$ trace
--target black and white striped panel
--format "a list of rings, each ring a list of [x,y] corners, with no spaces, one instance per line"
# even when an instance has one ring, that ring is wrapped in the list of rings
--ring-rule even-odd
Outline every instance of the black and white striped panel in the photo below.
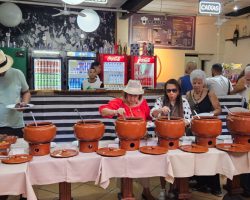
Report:
[[[243,103],[243,99],[242,96],[238,95],[229,95],[225,96],[219,96],[218,98],[220,102],[222,110],[222,112],[220,116],[219,117],[222,121],[222,135],[226,135],[230,134],[227,128],[226,123],[227,112],[225,108],[223,107],[225,106],[230,109],[230,108],[235,107],[242,107]]]
[[[114,123],[114,119],[109,119],[101,117],[98,110],[99,106],[105,104],[114,97],[100,96],[59,96],[32,96],[31,103],[35,105],[32,109],[32,111],[37,121],[41,122],[44,121],[49,121],[53,123],[57,126],[57,133],[55,141],[70,141],[75,140],[73,126],[76,122],[80,120],[79,116],[74,110],[76,107],[84,119],[95,119],[104,122],[106,130],[105,129],[105,134],[103,139],[109,139],[115,137]],[[24,114],[24,119],[26,124],[33,122],[32,117],[27,110]]]
[[[105,134],[103,139],[112,139],[116,137],[114,123],[114,119],[102,118],[99,113],[98,109],[100,105],[106,104],[110,100],[114,97],[100,96],[65,96],[62,95],[58,96],[32,96],[31,103],[35,105],[32,109],[32,111],[37,121],[49,121],[53,123],[57,126],[57,133],[55,141],[70,141],[75,140],[73,129],[73,125],[81,119],[74,110],[76,107],[84,119],[94,119],[102,121],[105,125]],[[229,134],[226,125],[226,119],[227,113],[223,106],[227,106],[229,108],[242,106],[242,97],[238,95],[232,95],[228,96],[224,96],[218,97],[222,108],[222,113],[219,117],[223,123],[223,129],[222,134]],[[150,108],[152,108],[156,99],[158,98],[158,95],[152,95],[150,96],[145,96]],[[27,109],[24,113],[24,119],[26,124],[33,122],[32,117]],[[148,131],[149,134],[154,135],[154,128],[149,128]]]

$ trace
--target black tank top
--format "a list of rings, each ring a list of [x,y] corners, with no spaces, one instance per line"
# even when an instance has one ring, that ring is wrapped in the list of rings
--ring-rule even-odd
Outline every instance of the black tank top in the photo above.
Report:
[[[190,94],[188,98],[188,102],[189,102],[192,113],[195,114],[193,111],[194,110],[198,113],[208,113],[214,110],[212,104],[208,95],[209,91],[208,91],[205,97],[201,102],[197,103],[194,102],[190,91]]]

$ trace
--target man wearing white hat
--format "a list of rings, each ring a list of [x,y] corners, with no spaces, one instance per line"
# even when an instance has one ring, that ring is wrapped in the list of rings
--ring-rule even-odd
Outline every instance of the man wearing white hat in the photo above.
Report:
[[[20,106],[24,106],[28,104],[31,96],[29,91],[29,87],[26,81],[23,73],[19,70],[11,67],[13,64],[13,60],[10,56],[3,54],[5,53],[0,49],[0,134],[2,133],[10,135],[15,135],[19,137],[23,137],[22,128],[24,127],[23,114],[23,109],[17,109],[19,110],[7,108],[7,105],[14,104],[14,105],[18,103]]]

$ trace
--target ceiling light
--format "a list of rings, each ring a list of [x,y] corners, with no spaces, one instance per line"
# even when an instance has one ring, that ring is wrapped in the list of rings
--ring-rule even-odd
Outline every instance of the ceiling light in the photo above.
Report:
[[[238,6],[236,4],[233,9],[235,11],[239,10],[238,9]]]

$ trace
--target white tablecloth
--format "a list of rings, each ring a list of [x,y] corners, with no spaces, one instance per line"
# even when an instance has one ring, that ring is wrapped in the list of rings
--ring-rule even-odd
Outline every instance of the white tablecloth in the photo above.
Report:
[[[180,150],[174,150],[170,151],[166,154],[160,155],[151,155],[143,154],[138,151],[128,151],[125,156],[119,157],[103,157],[94,153],[81,153],[77,156],[69,158],[52,158],[48,155],[46,156],[34,157],[32,161],[28,163],[15,165],[7,165],[0,163],[0,179],[5,181],[0,181],[0,195],[11,195],[26,194],[29,200],[36,200],[32,185],[39,185],[63,182],[81,182],[94,181],[105,189],[109,184],[110,177],[124,177],[135,178],[161,176],[166,177],[166,181],[173,182],[174,177],[189,177],[195,175],[213,175],[217,173],[222,174],[231,179],[236,175],[250,172],[250,153],[240,154],[232,154],[212,148],[207,153],[201,154],[197,154],[187,153]],[[147,141],[147,145],[156,145],[156,139]],[[141,144],[146,145],[145,142]]]
[[[30,181],[29,177],[26,171],[27,169],[27,163],[15,165],[11,165],[3,164],[1,162],[0,167],[0,195],[14,195],[25,194],[23,195],[28,197],[27,198],[31,200],[35,200],[37,199],[31,184]]]

